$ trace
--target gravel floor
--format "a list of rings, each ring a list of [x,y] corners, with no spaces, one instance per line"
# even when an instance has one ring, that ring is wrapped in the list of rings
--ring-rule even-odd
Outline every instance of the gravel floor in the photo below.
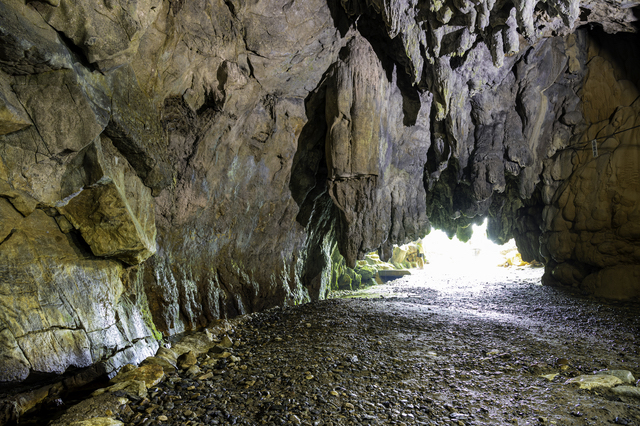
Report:
[[[301,424],[306,425],[490,425],[513,424],[601,425],[606,424],[640,425],[640,399],[617,395],[605,387],[587,391],[565,383],[569,378],[607,368],[630,370],[636,378],[640,375],[638,337],[640,333],[639,304],[613,303],[568,293],[539,285],[541,270],[532,268],[502,269],[492,275],[476,274],[469,278],[450,273],[434,278],[430,267],[411,276],[358,293],[341,294],[341,298],[255,314],[231,336],[233,357],[216,359],[213,352],[198,357],[199,374],[176,373],[149,391],[149,397],[132,403],[119,417],[127,425]],[[558,373],[551,381],[539,376]]]

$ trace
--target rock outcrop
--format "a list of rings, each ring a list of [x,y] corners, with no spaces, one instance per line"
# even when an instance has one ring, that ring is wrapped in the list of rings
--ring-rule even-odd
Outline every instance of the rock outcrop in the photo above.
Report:
[[[489,216],[489,234],[499,242],[515,237],[525,259],[546,261],[548,284],[574,285],[606,297],[637,297],[640,256],[637,147],[639,118],[636,35],[603,34],[635,31],[635,2],[551,0],[417,2],[412,0],[199,1],[149,0],[140,1],[0,0],[0,295],[0,382],[15,382],[39,373],[58,373],[104,361],[106,371],[156,352],[159,338],[208,325],[214,319],[325,297],[331,281],[331,252],[337,246],[348,268],[373,249],[388,261],[394,245],[419,239],[433,226],[465,236],[471,224]],[[591,155],[592,139],[598,143],[598,157]]]

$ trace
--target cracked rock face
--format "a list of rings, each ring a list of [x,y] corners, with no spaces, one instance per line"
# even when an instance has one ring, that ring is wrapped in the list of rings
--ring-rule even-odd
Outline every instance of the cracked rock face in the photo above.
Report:
[[[331,275],[331,253],[336,246],[350,267],[368,251],[378,250],[384,259],[391,257],[393,246],[420,238],[434,226],[464,237],[470,224],[488,217],[491,237],[499,242],[515,237],[524,258],[546,261],[546,284],[579,286],[604,297],[638,297],[639,232],[637,169],[638,119],[637,37],[636,30],[637,2],[554,0],[544,2],[499,0],[419,2],[413,0],[205,1],[40,1],[0,0],[0,358],[4,368],[0,381],[19,381],[34,373],[51,373],[105,361],[108,371],[154,352],[158,338],[203,326],[215,319],[325,297]],[[591,141],[595,138],[599,155],[593,158]]]

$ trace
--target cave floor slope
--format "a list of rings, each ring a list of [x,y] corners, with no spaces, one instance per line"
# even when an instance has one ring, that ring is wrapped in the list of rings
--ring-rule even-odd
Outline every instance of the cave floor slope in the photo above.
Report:
[[[206,367],[205,354],[198,358],[205,380],[176,373],[150,391],[150,398],[132,403],[121,419],[126,425],[145,424],[199,425],[222,424],[387,425],[417,424],[428,425],[598,425],[611,424],[640,425],[640,399],[616,394],[610,388],[579,389],[577,385],[565,384],[571,378],[604,369],[629,370],[637,379],[640,373],[638,304],[607,302],[539,285],[540,270],[505,268],[497,275],[447,273],[434,277],[428,266],[424,271],[414,271],[413,275],[357,294],[358,298],[334,299],[255,314],[230,337],[237,342],[232,349],[235,358],[219,360],[213,367]]]

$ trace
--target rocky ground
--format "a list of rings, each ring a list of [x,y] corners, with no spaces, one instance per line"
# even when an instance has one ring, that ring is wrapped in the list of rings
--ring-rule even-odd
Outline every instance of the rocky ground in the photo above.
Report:
[[[435,279],[428,267],[408,277],[339,298],[250,315],[214,347],[189,361],[184,354],[177,363],[184,368],[165,374],[164,380],[148,389],[147,397],[136,397],[124,391],[112,392],[121,398],[117,408],[107,414],[127,425],[249,425],[258,424],[349,425],[488,425],[517,424],[598,425],[607,424],[640,425],[640,399],[635,381],[626,387],[580,389],[578,384],[566,384],[568,379],[605,369],[630,371],[635,378],[640,377],[640,358],[638,343],[640,320],[639,304],[606,302],[539,285],[541,269],[511,268],[464,277],[452,272]]]

